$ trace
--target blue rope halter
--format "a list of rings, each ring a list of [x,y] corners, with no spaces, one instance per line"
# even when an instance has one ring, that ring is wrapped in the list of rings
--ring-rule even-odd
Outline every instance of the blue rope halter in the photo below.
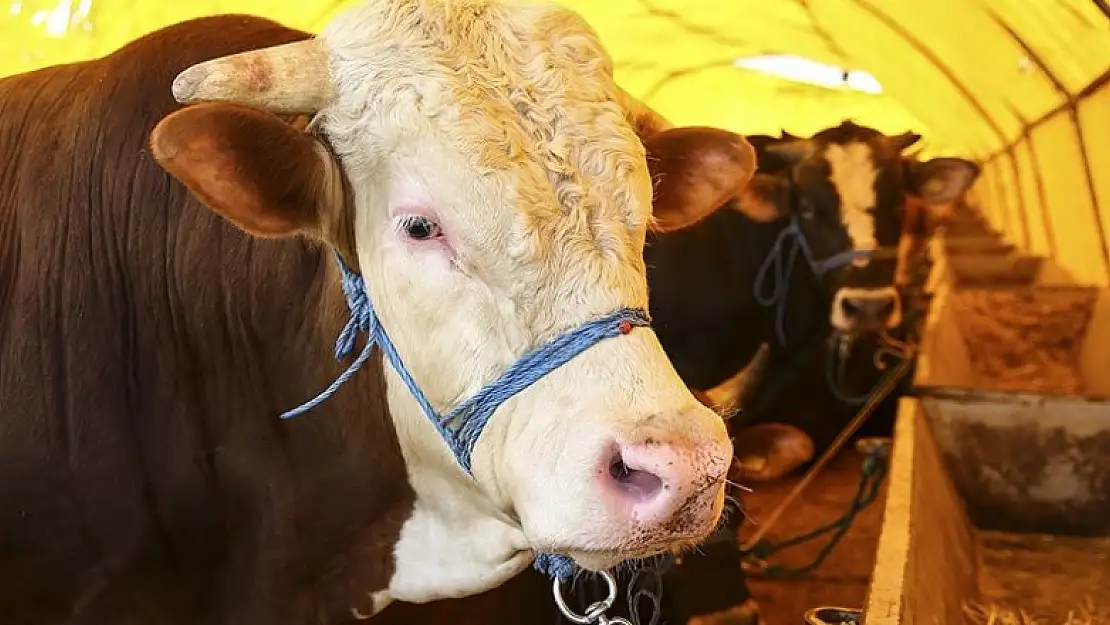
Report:
[[[622,308],[608,315],[590,321],[525,354],[501,375],[445,415],[438,413],[425,396],[404,364],[374,310],[362,278],[347,266],[337,252],[335,256],[341,271],[341,280],[351,317],[337,338],[335,357],[339,362],[349,357],[354,351],[358,334],[363,331],[367,336],[365,347],[346,370],[328,387],[313,399],[281,415],[284,420],[303,414],[327,400],[368,361],[375,345],[380,348],[449,447],[462,468],[470,475],[473,449],[486,424],[500,405],[544,376],[604,339],[629,334],[634,327],[650,326],[650,317],[643,309]],[[576,567],[569,557],[550,554],[539,554],[533,565],[538,571],[565,580],[574,573]]]
[[[807,262],[815,275],[820,278],[830,271],[850,263],[857,257],[869,255],[873,252],[866,250],[847,250],[821,260],[815,259],[796,216],[792,215],[789,224],[781,230],[775,242],[760,268],[754,284],[754,296],[761,305],[775,308],[775,329],[780,346],[786,346],[785,325],[785,314],[789,288],[789,281],[799,252],[803,253]],[[773,271],[774,284],[770,294],[765,296],[765,285]],[[794,245],[786,252],[785,245],[788,239],[793,239]]]

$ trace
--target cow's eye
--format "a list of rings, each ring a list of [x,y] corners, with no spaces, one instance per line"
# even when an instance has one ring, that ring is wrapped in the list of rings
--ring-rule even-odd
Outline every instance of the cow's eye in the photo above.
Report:
[[[441,236],[441,231],[439,225],[426,216],[418,215],[406,215],[401,218],[400,222],[400,226],[403,232],[410,238],[416,240],[422,240],[435,238]]]
[[[802,218],[809,220],[813,219],[815,212],[815,208],[813,203],[810,199],[806,198],[801,200],[799,208],[799,212]]]

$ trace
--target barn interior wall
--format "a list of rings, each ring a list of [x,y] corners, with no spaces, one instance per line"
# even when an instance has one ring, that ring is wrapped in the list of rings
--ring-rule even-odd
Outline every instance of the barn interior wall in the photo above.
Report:
[[[1092,173],[1095,200],[1099,209],[1098,217],[1104,233],[1110,233],[1110,81],[1080,103],[1078,107],[1079,122],[1086,138],[1086,154]]]
[[[1110,139],[1110,83],[1104,75],[1082,90],[1072,106],[1065,105],[1029,125],[1009,148],[999,152],[985,162],[982,176],[975,189],[975,200],[992,226],[1023,251],[1053,257],[1061,268],[1077,283],[1106,285],[1110,283]]]
[[[790,132],[804,136],[849,117],[889,134],[913,130],[924,135],[922,156],[964,156],[986,163],[974,195],[994,226],[1024,251],[1053,257],[1076,282],[1110,283],[1110,19],[1102,0],[639,0],[555,0],[582,15],[610,52],[614,74],[623,87],[678,125],[710,125],[748,134]],[[197,0],[188,4],[145,0],[11,0],[0,12],[0,76],[101,56],[154,29],[197,16],[224,13],[250,13],[316,32],[341,11],[362,0]],[[811,85],[739,68],[737,62],[755,55],[796,55],[838,68],[866,71],[882,86],[878,93]]]

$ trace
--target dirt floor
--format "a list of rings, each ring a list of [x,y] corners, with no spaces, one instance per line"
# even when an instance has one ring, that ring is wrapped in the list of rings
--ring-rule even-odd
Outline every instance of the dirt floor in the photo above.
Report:
[[[803,613],[812,607],[827,606],[863,608],[874,560],[885,502],[886,483],[884,482],[878,498],[860,513],[851,529],[821,567],[804,577],[793,579],[762,579],[753,575],[749,580],[751,591],[760,605],[765,625],[803,625]],[[766,538],[774,541],[793,537],[836,519],[846,511],[858,485],[864,456],[850,446],[837,456],[782,516]],[[755,492],[744,499],[753,520],[742,529],[743,539],[755,531],[754,523],[767,516],[800,479],[800,475],[779,482],[752,485]],[[808,564],[828,538],[823,537],[806,544],[791,547],[770,559],[773,563],[794,566]]]

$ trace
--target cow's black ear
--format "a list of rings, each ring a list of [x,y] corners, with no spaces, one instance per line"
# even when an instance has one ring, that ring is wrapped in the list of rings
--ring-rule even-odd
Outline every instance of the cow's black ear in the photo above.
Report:
[[[269,112],[230,103],[202,103],[176,111],[159,122],[151,133],[152,154],[159,165],[189,188],[200,201],[246,232],[262,237],[280,237],[303,233],[319,235],[327,219],[327,212],[337,210],[342,203],[342,182],[337,165],[323,144],[303,132],[296,122],[290,123]]]
[[[669,129],[652,136],[644,142],[654,187],[653,213],[656,231],[674,231],[694,225],[732,200],[739,198],[741,192],[751,179],[756,167],[755,151],[743,136],[722,129],[703,127],[682,127]]]
[[[909,191],[931,205],[943,204],[953,201],[970,188],[982,171],[977,164],[966,159],[945,157],[940,157],[924,162],[911,164],[909,168],[909,177],[908,181]]]
[[[811,140],[798,138],[792,139],[785,139],[766,146],[765,151],[791,165],[797,164],[811,156],[815,150],[815,145]]]

